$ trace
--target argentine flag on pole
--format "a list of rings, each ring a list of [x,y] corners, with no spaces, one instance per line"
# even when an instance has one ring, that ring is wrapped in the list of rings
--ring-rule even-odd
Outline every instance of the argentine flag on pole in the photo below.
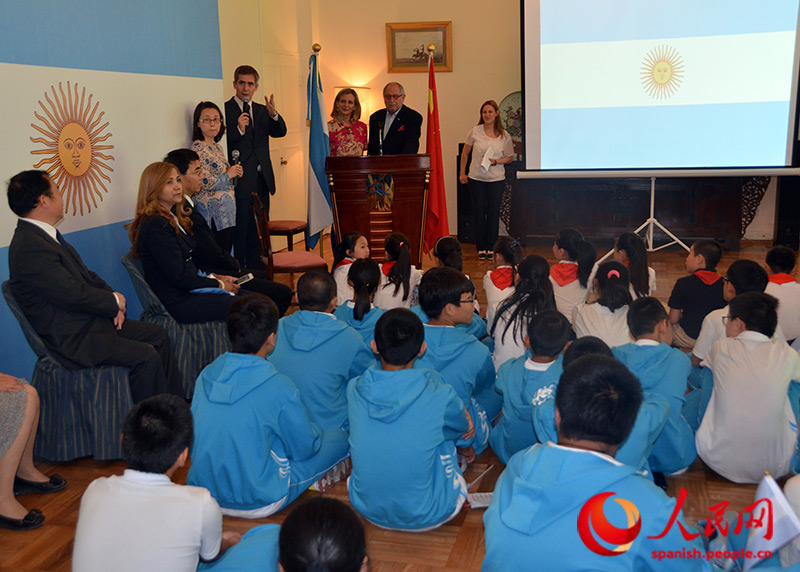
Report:
[[[308,246],[313,249],[319,240],[321,232],[333,223],[331,204],[331,198],[325,171],[325,164],[330,152],[327,124],[324,114],[324,102],[317,59],[319,54],[315,52],[309,59],[309,73],[307,85],[307,124],[310,128],[309,141],[308,204],[308,229],[309,235]]]

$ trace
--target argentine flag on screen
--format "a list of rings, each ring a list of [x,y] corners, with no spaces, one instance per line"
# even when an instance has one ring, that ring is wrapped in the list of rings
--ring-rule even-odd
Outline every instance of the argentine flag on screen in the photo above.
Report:
[[[749,0],[672,0],[666,3],[641,0],[540,0],[541,169],[772,166],[788,165],[787,147],[792,128],[790,124],[798,2],[794,0],[770,0],[762,3]]]

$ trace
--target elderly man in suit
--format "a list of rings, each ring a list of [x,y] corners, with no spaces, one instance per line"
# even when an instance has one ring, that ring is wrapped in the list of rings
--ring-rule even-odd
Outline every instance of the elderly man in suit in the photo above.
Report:
[[[179,376],[167,334],[160,326],[126,319],[126,300],[96,274],[88,269],[76,251],[55,228],[64,213],[63,200],[57,187],[45,171],[25,171],[14,176],[9,182],[7,194],[9,206],[19,219],[8,253],[11,291],[29,322],[61,364],[72,370],[104,365],[116,365],[130,368],[129,378],[132,398],[136,403],[152,395],[169,392],[182,395]]]
[[[391,82],[384,86],[383,95],[386,108],[371,114],[369,123],[368,155],[417,154],[419,147],[419,140],[421,132],[422,118],[420,114],[404,105],[405,95],[403,86],[396,82]]]
[[[278,138],[286,136],[287,130],[284,120],[277,112],[273,95],[265,98],[265,105],[253,102],[252,98],[258,88],[259,74],[252,66],[243,65],[235,69],[234,77],[235,96],[225,103],[229,160],[233,165],[235,150],[243,168],[243,174],[235,189],[237,214],[234,241],[234,253],[242,267],[257,268],[259,264],[259,250],[257,234],[252,209],[252,193],[257,191],[265,207],[269,212],[269,197],[276,192],[275,178],[270,158],[269,137]]]

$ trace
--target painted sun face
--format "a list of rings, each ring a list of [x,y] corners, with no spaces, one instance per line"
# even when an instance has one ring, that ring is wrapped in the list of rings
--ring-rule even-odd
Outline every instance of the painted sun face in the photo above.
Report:
[[[99,103],[92,101],[93,95],[87,94],[84,87],[80,92],[77,85],[71,86],[68,81],[66,91],[60,83],[58,90],[51,85],[51,93],[45,93],[44,98],[48,105],[39,100],[42,113],[33,113],[40,123],[30,125],[43,136],[30,138],[32,142],[40,144],[43,148],[30,151],[34,155],[46,155],[33,166],[40,169],[43,165],[56,186],[61,189],[66,213],[71,209],[73,215],[91,212],[108,191],[104,183],[112,181],[107,173],[114,171],[107,163],[115,158],[103,152],[114,148],[114,145],[102,144],[111,137],[111,133],[102,133],[110,123],[103,122],[104,112],[98,112]]]
[[[640,69],[640,76],[643,89],[652,97],[656,99],[666,99],[675,94],[683,81],[684,71],[683,61],[678,52],[670,46],[662,45],[652,49],[646,56]]]

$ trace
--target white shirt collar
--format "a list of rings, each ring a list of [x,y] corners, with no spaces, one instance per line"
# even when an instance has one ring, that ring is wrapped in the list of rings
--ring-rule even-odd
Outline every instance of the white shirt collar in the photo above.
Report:
[[[45,231],[54,241],[58,242],[57,236],[57,232],[56,228],[48,223],[39,220],[22,217],[19,219],[35,225]]]
[[[195,207],[195,203],[194,202],[190,196],[186,194],[184,194],[184,199],[188,201],[191,207],[193,208]]]
[[[633,343],[638,346],[656,346],[660,345],[660,342],[654,340],[646,339],[640,339],[633,342]]]
[[[770,338],[763,334],[759,332],[749,330],[745,330],[735,337],[739,339],[747,341],[762,342],[771,342]]]
[[[535,362],[529,358],[525,360],[524,365],[525,369],[533,371],[546,371],[554,364],[556,360],[546,363],[541,363]]]
[[[126,480],[142,484],[156,484],[161,485],[172,484],[171,479],[166,474],[160,473],[152,473],[139,471],[131,469],[125,469],[122,477]]]

